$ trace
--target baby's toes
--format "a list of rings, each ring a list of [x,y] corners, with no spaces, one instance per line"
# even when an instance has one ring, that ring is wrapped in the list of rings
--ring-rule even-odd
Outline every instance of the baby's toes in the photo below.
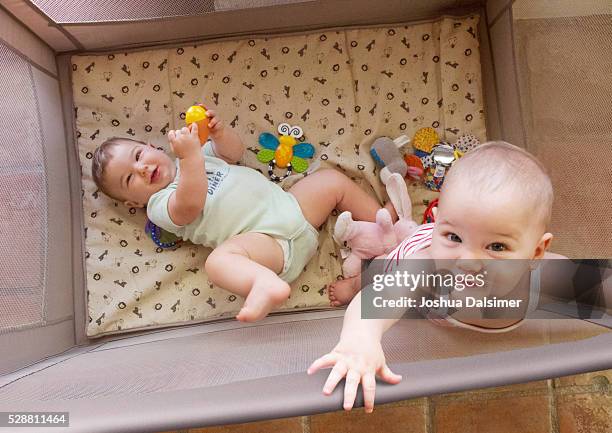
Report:
[[[238,321],[245,322],[247,321],[247,318],[248,314],[244,313],[244,308],[239,311],[239,312],[236,316],[236,318]]]

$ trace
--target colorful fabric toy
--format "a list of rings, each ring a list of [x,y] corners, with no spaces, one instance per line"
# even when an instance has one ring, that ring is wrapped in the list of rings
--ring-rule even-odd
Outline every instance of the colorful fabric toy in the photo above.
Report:
[[[404,159],[408,167],[408,171],[415,174],[409,176],[415,180],[419,180],[423,176],[424,172],[424,168],[421,160],[418,156],[408,153],[404,155]]]
[[[458,138],[453,147],[459,151],[463,154],[472,149],[480,145],[480,141],[472,134],[464,134]]]
[[[293,171],[301,173],[308,169],[308,162],[303,158],[313,158],[315,151],[314,147],[310,143],[298,142],[298,140],[303,134],[302,129],[298,126],[291,126],[286,123],[281,123],[278,128],[279,138],[269,133],[262,133],[259,137],[259,143],[263,148],[257,153],[257,159],[263,163],[268,163],[268,173],[271,180],[275,182],[279,182],[291,175]],[[278,176],[274,174],[274,166],[287,169],[286,173],[282,176]]]
[[[432,152],[433,147],[440,142],[439,136],[438,135],[434,128],[426,127],[418,130],[415,134],[412,141],[412,146],[417,150],[428,154]]]
[[[334,238],[341,245],[349,249],[340,251],[345,259],[342,267],[344,277],[356,276],[360,272],[362,259],[367,259],[391,252],[400,242],[414,232],[418,225],[412,218],[412,207],[405,181],[399,173],[394,173],[389,176],[386,186],[389,197],[399,217],[398,221],[393,225],[391,216],[387,209],[383,208],[376,213],[376,222],[354,221],[350,212],[346,211],[339,215],[334,230]]]
[[[412,143],[415,150],[415,155],[421,159],[424,171],[424,183],[430,190],[439,191],[443,183],[446,171],[451,167],[455,160],[459,159],[464,153],[472,149],[480,144],[479,140],[472,134],[465,134],[459,137],[453,145],[440,141],[438,135],[433,128],[420,128],[415,134]]]

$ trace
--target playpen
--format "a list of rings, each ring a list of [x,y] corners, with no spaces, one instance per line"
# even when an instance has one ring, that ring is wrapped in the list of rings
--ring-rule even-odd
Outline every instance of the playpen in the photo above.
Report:
[[[259,323],[241,324],[232,319],[240,301],[208,283],[202,270],[207,250],[186,244],[174,251],[157,250],[144,231],[144,213],[119,205],[96,191],[89,172],[92,149],[111,136],[133,136],[166,148],[165,132],[182,124],[185,108],[198,101],[215,107],[244,139],[248,150],[243,163],[265,171],[255,158],[258,133],[275,130],[280,121],[300,125],[316,151],[311,167],[330,166],[344,171],[372,193],[383,199],[376,166],[368,149],[377,136],[412,135],[419,127],[432,126],[448,141],[468,132],[482,140],[502,139],[530,150],[548,166],[555,189],[553,251],[574,258],[606,258],[611,256],[612,115],[608,98],[612,92],[612,6],[607,1],[498,0],[370,1],[358,0],[195,0],[184,2],[57,0],[3,0],[0,11],[0,411],[69,411],[71,432],[159,431],[318,413],[341,408],[342,392],[325,397],[320,393],[325,373],[309,377],[304,373],[311,361],[332,348],[340,332],[343,310],[326,308],[325,283],[340,276],[338,252],[330,237],[332,222],[321,229],[319,253],[294,285],[290,300],[277,312]],[[397,386],[379,386],[377,403],[433,394],[541,379],[612,367],[612,337],[609,318],[579,320],[561,316],[551,312],[550,320],[533,320],[505,335],[476,334],[467,330],[439,328],[423,320],[406,320],[390,330],[383,341],[390,366],[405,379]],[[435,194],[416,184],[409,185],[417,219]],[[610,276],[606,271],[602,283],[609,296]]]

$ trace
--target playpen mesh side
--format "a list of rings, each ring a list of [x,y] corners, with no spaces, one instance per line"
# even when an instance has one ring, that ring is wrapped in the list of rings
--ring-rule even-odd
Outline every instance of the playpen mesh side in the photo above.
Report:
[[[62,23],[88,22],[121,21],[161,18],[213,12],[215,0],[190,0],[179,2],[156,2],[133,0],[104,0],[100,1],[84,0],[32,0],[35,5],[55,22]]]
[[[0,375],[14,371],[42,358],[62,352],[74,344],[74,307],[72,278],[70,192],[68,179],[70,175],[66,158],[66,139],[61,115],[59,85],[54,74],[38,66],[17,48],[5,42],[6,27],[0,27],[0,153]]]
[[[31,66],[5,45],[0,42],[0,149],[0,334],[26,327],[40,326],[45,318],[44,304],[47,269],[47,180],[39,117],[39,107],[35,92]]]
[[[514,27],[515,52],[523,120],[528,150],[535,154],[547,167],[552,178],[555,194],[551,231],[556,237],[553,243],[554,251],[570,257],[591,257],[604,258],[612,256],[612,121],[610,106],[612,58],[612,14],[547,18],[521,18],[523,9],[529,6],[525,0],[519,0],[515,4]],[[546,11],[547,15],[571,15],[570,10]]]
[[[285,4],[306,2],[314,0],[192,0],[177,2],[145,2],[137,0],[43,0],[33,0],[32,2],[51,19],[58,23],[78,23],[158,19],[198,15],[219,11],[282,5]]]

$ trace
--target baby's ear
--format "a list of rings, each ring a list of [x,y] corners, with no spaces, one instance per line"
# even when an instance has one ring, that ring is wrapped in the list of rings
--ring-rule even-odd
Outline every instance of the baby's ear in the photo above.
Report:
[[[126,201],[125,200],[124,205],[131,208],[143,208],[144,206],[144,204],[134,202],[130,201]]]
[[[541,259],[543,258],[546,251],[549,247],[552,240],[553,236],[552,234],[547,232],[543,234],[538,243],[536,246],[534,253],[534,259]]]

